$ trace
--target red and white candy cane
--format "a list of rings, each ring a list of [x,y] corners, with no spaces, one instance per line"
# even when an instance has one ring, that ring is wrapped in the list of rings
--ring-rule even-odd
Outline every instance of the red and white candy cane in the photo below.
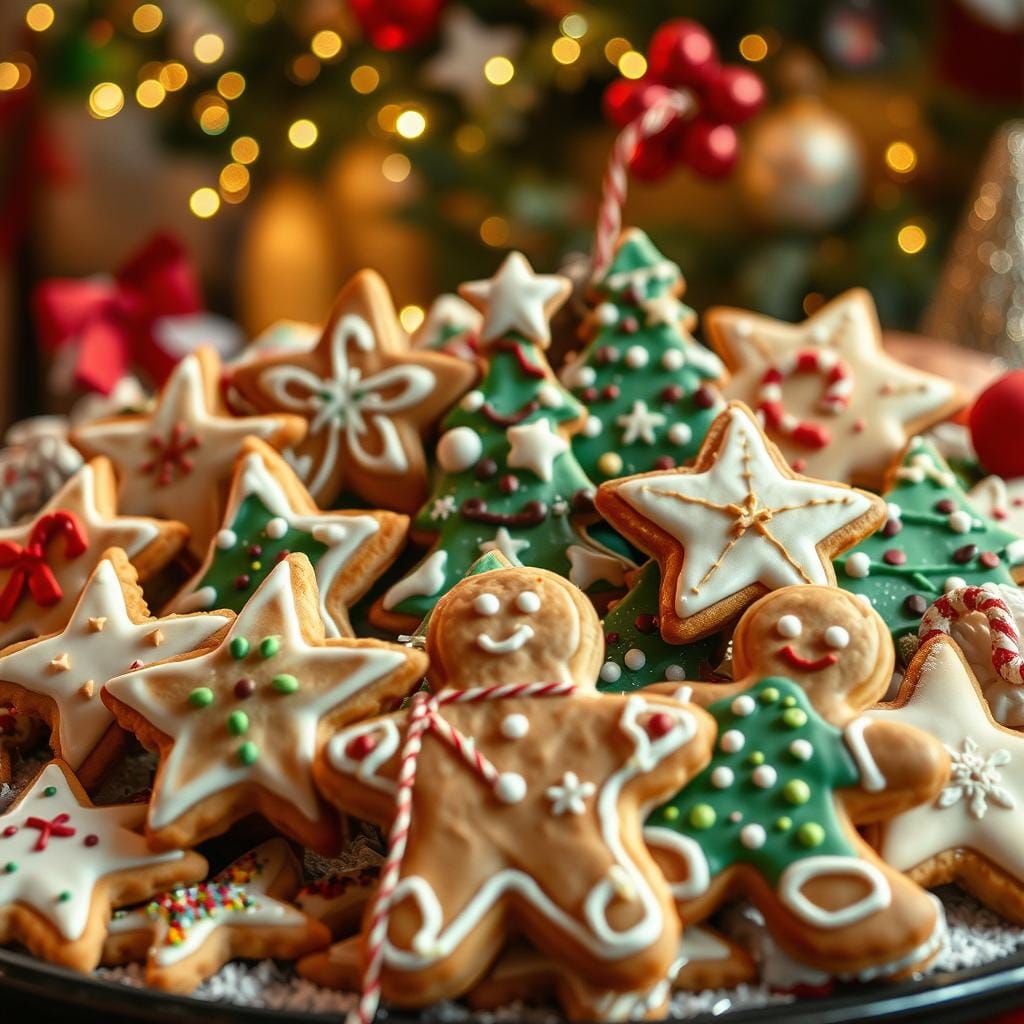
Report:
[[[622,130],[614,143],[602,184],[602,197],[599,209],[592,256],[592,277],[596,279],[611,263],[622,223],[622,213],[628,191],[628,168],[635,151],[641,142],[658,134],[677,118],[689,118],[697,112],[696,98],[688,91],[673,90],[668,92]]]
[[[985,615],[989,625],[992,664],[998,676],[1013,686],[1024,686],[1024,658],[1021,653],[1020,636],[1012,612],[996,591],[984,586],[966,586],[951,591],[934,602],[922,618],[918,635],[922,642],[940,634],[949,635],[954,622],[970,613],[979,612]]]
[[[762,416],[766,429],[787,435],[796,443],[805,447],[817,449],[827,446],[831,440],[831,433],[824,425],[800,419],[787,411],[782,403],[782,383],[790,376],[800,373],[815,373],[823,376],[825,389],[817,404],[820,411],[834,415],[841,413],[850,403],[854,380],[851,368],[836,352],[828,349],[807,349],[795,352],[771,364],[762,377],[757,395],[757,410]]]
[[[360,1001],[349,1019],[363,1024],[372,1024],[380,1001],[381,974],[392,899],[399,881],[412,821],[412,798],[423,737],[429,731],[453,748],[472,770],[480,776],[502,802],[517,803],[525,794],[521,778],[513,773],[502,773],[477,749],[472,739],[464,736],[440,715],[443,706],[459,703],[474,703],[507,699],[569,696],[578,689],[572,683],[532,683],[447,691],[435,696],[420,691],[413,696],[406,737],[401,750],[395,802],[395,816],[390,830],[388,854],[381,868],[379,885],[371,907],[367,946],[367,958],[363,974]]]

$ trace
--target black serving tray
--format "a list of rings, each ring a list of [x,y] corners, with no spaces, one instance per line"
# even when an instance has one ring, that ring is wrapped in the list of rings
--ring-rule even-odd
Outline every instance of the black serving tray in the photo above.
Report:
[[[981,1021],[1024,1004],[1024,951],[981,967],[932,974],[920,980],[883,986],[845,986],[829,997],[801,999],[791,1003],[720,1013],[704,1013],[688,1019],[693,1024],[845,1024],[874,1017],[895,1021],[929,1021],[933,1024]],[[5,1021],[62,1020],[72,1024],[97,1021],[196,1022],[203,1024],[250,1022],[257,1024],[339,1024],[339,1013],[300,1013],[218,1003],[135,988],[66,970],[14,951],[0,949],[0,1013]],[[419,1014],[382,1014],[380,1019],[402,1024],[431,1021],[429,1010]]]

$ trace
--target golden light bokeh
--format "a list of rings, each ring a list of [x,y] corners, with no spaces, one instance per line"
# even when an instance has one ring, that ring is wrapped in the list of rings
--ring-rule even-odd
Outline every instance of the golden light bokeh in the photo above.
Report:
[[[317,32],[313,37],[309,46],[313,54],[322,60],[330,60],[338,56],[342,52],[343,42],[341,36],[333,30],[324,29]]]
[[[917,153],[911,144],[905,141],[898,140],[889,144],[885,153],[885,159],[887,167],[894,172],[900,174],[907,174],[914,170],[918,161]]]
[[[515,69],[513,63],[508,57],[498,55],[490,57],[485,63],[483,69],[486,80],[494,86],[503,86],[509,83],[515,75]]]
[[[163,85],[156,79],[150,78],[140,83],[136,89],[135,96],[137,103],[145,109],[152,109],[160,105],[166,97],[166,91]]]
[[[290,75],[297,84],[304,85],[309,84],[317,78],[321,70],[321,63],[316,57],[309,53],[299,54],[290,64]]]
[[[16,61],[1,61],[0,66],[0,92],[12,91],[25,87],[31,79],[32,72],[28,64]]]
[[[193,52],[196,59],[200,62],[206,64],[213,64],[220,60],[224,54],[225,46],[223,38],[215,33],[205,33],[197,38],[193,46]]]
[[[399,114],[395,122],[395,131],[403,138],[410,140],[417,139],[423,135],[427,127],[427,119],[420,111],[412,109],[406,109]]]
[[[232,143],[230,152],[232,157],[236,162],[244,164],[251,164],[258,158],[260,150],[258,142],[250,136],[241,136]]]
[[[908,254],[915,254],[923,250],[927,242],[927,235],[923,228],[915,223],[909,223],[902,226],[897,235],[897,244],[902,251]]]
[[[156,31],[162,23],[164,16],[160,7],[153,3],[145,3],[137,7],[132,16],[132,25],[139,33],[146,34]]]
[[[420,327],[425,318],[425,312],[422,307],[414,304],[403,306],[399,313],[399,319],[403,328],[407,333],[411,333]]]
[[[632,51],[633,48],[631,43],[623,37],[613,37],[605,44],[604,51],[605,56],[609,63],[617,66],[620,59],[625,53]]]
[[[222,191],[226,193],[237,193],[248,189],[250,182],[250,173],[246,167],[240,163],[234,162],[226,165],[222,169],[219,176],[219,184]]]
[[[393,153],[385,157],[382,163],[382,173],[386,180],[395,183],[399,183],[407,179],[411,171],[411,161],[404,153]]]
[[[499,216],[489,216],[480,225],[479,234],[484,243],[492,247],[501,247],[508,243],[510,235],[510,228],[507,220]]]
[[[644,55],[634,50],[628,50],[619,57],[617,64],[618,70],[623,77],[634,80],[643,77],[647,70],[647,61]]]
[[[744,36],[740,41],[738,47],[740,54],[745,60],[755,63],[764,60],[768,53],[768,43],[764,36],[757,33],[752,33]]]
[[[551,51],[554,59],[560,64],[565,65],[569,65],[575,62],[580,57],[581,51],[581,46],[575,39],[565,36],[561,36],[552,43]]]
[[[474,124],[464,124],[456,130],[454,140],[457,148],[464,153],[474,155],[480,152],[486,144],[486,135],[480,127]]]
[[[295,121],[288,127],[288,139],[291,145],[298,149],[307,149],[313,146],[317,140],[319,133],[317,126],[313,121],[303,118]]]
[[[55,18],[54,8],[48,3],[34,3],[26,10],[25,21],[28,27],[34,31],[39,32],[45,31],[53,25]]]
[[[575,39],[582,38],[586,33],[588,29],[588,24],[584,16],[578,13],[572,13],[563,17],[560,23],[560,31],[566,36]]]
[[[219,78],[217,84],[217,90],[226,100],[234,100],[241,96],[245,89],[246,83],[244,76],[238,72],[234,71],[229,71],[222,74]]]
[[[380,83],[380,75],[376,68],[370,65],[360,65],[353,70],[350,77],[350,82],[354,90],[361,94],[368,94],[374,91]]]
[[[169,92],[180,90],[188,82],[188,71],[182,63],[175,61],[170,61],[164,65],[158,76],[160,83]]]
[[[208,187],[201,187],[192,193],[189,200],[189,206],[192,213],[200,219],[207,219],[216,214],[220,207],[221,203],[220,197],[215,189]]]
[[[111,82],[103,82],[94,87],[90,94],[88,102],[90,114],[97,119],[106,119],[114,116],[122,110],[124,103],[124,93],[120,86]]]

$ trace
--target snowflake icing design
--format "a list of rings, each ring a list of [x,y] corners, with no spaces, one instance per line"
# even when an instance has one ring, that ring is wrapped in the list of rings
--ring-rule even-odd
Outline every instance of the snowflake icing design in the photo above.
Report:
[[[581,815],[585,813],[585,801],[596,792],[596,786],[591,782],[582,782],[574,771],[566,771],[563,776],[561,784],[548,787],[546,791],[547,798],[552,801],[551,812],[553,816],[560,816],[566,813]]]
[[[969,813],[976,819],[981,820],[988,811],[990,802],[1008,810],[1017,806],[1011,792],[1001,786],[1002,776],[998,768],[1009,763],[1011,756],[1008,750],[1001,748],[995,749],[986,757],[978,753],[978,743],[968,736],[963,742],[961,751],[948,750],[951,756],[951,769],[949,781],[936,800],[938,808],[948,808],[963,800],[969,804]]]
[[[432,520],[446,520],[455,512],[456,506],[456,502],[453,496],[450,495],[434,500],[429,514]]]

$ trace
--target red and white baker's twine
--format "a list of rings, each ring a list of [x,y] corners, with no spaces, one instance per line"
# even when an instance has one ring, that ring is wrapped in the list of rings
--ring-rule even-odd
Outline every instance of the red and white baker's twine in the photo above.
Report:
[[[361,1024],[372,1024],[380,1001],[381,975],[392,898],[398,883],[411,825],[412,798],[423,737],[429,731],[451,746],[467,764],[492,788],[496,788],[502,775],[476,747],[471,738],[466,738],[439,714],[445,705],[525,698],[570,696],[578,690],[572,683],[531,683],[446,691],[434,696],[418,691],[412,698],[407,734],[401,751],[395,801],[395,816],[390,830],[388,853],[381,868],[379,885],[373,901],[368,932],[367,957],[363,973],[361,998],[353,1016]]]
[[[622,223],[622,213],[628,191],[628,167],[638,145],[644,140],[658,134],[674,119],[692,116],[698,108],[694,96],[688,91],[673,90],[667,93],[622,130],[614,143],[602,184],[602,195],[595,234],[592,258],[592,275],[595,279],[610,265]]]
[[[923,642],[939,634],[949,635],[952,623],[970,613],[979,612],[986,616],[990,631],[992,665],[998,675],[1010,685],[1024,686],[1024,658],[1021,653],[1020,636],[1013,616],[1008,606],[993,590],[977,586],[967,586],[953,590],[936,600],[924,615],[919,628],[919,638]]]

